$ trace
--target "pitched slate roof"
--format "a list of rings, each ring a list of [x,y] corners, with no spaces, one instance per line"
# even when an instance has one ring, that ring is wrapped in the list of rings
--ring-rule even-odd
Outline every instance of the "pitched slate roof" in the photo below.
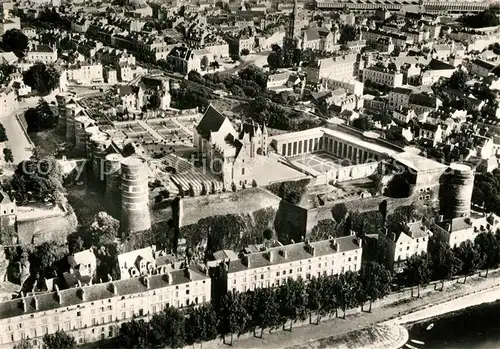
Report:
[[[226,117],[219,112],[216,108],[211,105],[210,104],[200,122],[196,128],[197,131],[203,138],[208,139],[211,132],[217,132],[225,121]]]
[[[455,68],[454,66],[444,62],[436,59],[432,59],[429,63],[427,67],[430,70],[455,70]]]

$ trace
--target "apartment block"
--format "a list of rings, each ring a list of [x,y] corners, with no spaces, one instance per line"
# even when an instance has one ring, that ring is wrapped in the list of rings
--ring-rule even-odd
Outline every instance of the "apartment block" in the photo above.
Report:
[[[397,71],[391,70],[381,67],[375,66],[371,66],[373,67],[368,67],[363,69],[363,80],[364,84],[368,80],[375,83],[387,86],[392,88],[399,87],[403,86],[403,74]]]
[[[336,238],[315,242],[303,242],[286,245],[277,244],[271,248],[256,249],[249,248],[240,257],[231,259],[224,263],[227,292],[232,290],[242,292],[253,289],[279,286],[288,280],[301,278],[305,280],[315,277],[340,274],[349,271],[357,271],[361,268],[362,240],[353,234],[349,236]]]
[[[24,338],[30,341],[35,348],[43,348],[42,338],[46,334],[50,334],[62,330],[74,337],[78,344],[89,343],[116,336],[122,323],[137,319],[148,321],[149,317],[168,306],[181,307],[193,304],[201,304],[210,301],[211,281],[206,268],[196,266],[145,276],[87,286],[82,286],[60,291],[56,286],[56,291],[35,295],[31,294],[9,301],[0,303],[0,348],[11,348]]]

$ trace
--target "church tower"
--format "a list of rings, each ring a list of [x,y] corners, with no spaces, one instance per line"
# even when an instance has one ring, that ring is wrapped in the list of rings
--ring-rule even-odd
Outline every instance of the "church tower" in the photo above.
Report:
[[[284,50],[290,50],[294,49],[298,47],[298,40],[300,40],[301,29],[301,23],[299,19],[298,8],[297,0],[294,0],[294,5],[292,13],[290,17],[288,26],[287,30],[285,34],[284,43]]]

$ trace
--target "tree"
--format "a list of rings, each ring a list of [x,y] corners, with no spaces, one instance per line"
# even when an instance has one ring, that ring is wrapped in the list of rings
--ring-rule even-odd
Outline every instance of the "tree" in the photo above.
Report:
[[[5,162],[9,163],[13,163],[14,161],[12,150],[9,148],[4,148],[3,151],[4,158]]]
[[[313,276],[307,285],[307,306],[309,311],[310,319],[310,323],[311,321],[312,314],[314,311],[317,315],[317,323],[319,323],[322,314],[323,308],[322,310],[323,305],[322,302],[324,298],[323,295],[323,279]]]
[[[250,316],[252,325],[254,329],[254,335],[257,327],[260,326],[261,330],[260,338],[262,338],[264,329],[271,328],[279,323],[280,319],[279,312],[279,304],[275,290],[272,288],[257,288],[256,290],[247,292],[245,297],[246,301],[245,307]]]
[[[58,162],[53,157],[46,157],[46,158],[27,160],[18,164],[11,181],[11,185],[14,197],[19,204],[25,204],[29,202],[50,203],[55,204],[64,203],[65,198],[64,193],[62,169]]]
[[[9,141],[8,140],[8,138],[6,134],[6,130],[4,126],[0,122],[0,143],[3,142]]]
[[[158,92],[155,91],[150,97],[148,101],[148,108],[151,109],[155,110],[161,107],[161,98],[158,93]]]
[[[32,66],[24,74],[24,83],[26,84],[43,96],[48,94],[52,91],[59,86],[59,82],[60,74],[53,66],[47,66],[41,62],[37,62]]]
[[[374,195],[378,195],[382,193],[383,187],[383,180],[382,182],[383,176],[380,174],[378,173],[373,176],[373,186],[371,189],[371,194]]]
[[[123,323],[120,328],[118,337],[117,341],[122,348],[142,349],[147,349],[151,347],[150,345],[148,336],[149,332],[149,325],[143,320],[137,320],[133,319],[132,321]]]
[[[2,41],[4,48],[8,51],[12,51],[19,55],[23,53],[28,48],[29,40],[27,36],[18,29],[11,29],[6,31],[2,37]]]
[[[474,240],[474,244],[480,256],[482,262],[481,267],[486,270],[486,275],[487,277],[490,268],[497,268],[500,264],[500,242],[497,236],[492,233],[488,232],[483,232],[478,235]]]
[[[245,329],[250,318],[248,313],[244,306],[244,302],[243,295],[229,291],[223,298],[217,313],[218,313],[219,325],[219,331],[222,335],[225,344],[225,338],[227,334],[231,334],[231,340],[230,344],[232,345],[233,341],[233,334],[235,333],[240,334]]]
[[[466,86],[466,84],[469,79],[468,73],[464,70],[460,69],[460,70],[455,71],[450,78],[449,82],[449,86],[452,88],[459,90],[463,90]]]
[[[308,185],[310,181],[308,178],[303,180],[295,181],[285,181],[280,183],[276,183],[269,186],[268,189],[276,195],[288,202],[293,204],[297,204],[301,201],[302,197],[305,193]]]
[[[94,217],[93,221],[90,226],[89,229],[91,239],[90,243],[95,246],[99,247],[108,244],[113,243],[118,236],[119,232],[120,222],[105,212],[103,211],[97,213]]]
[[[368,300],[370,303],[369,311],[371,312],[372,302],[383,298],[389,294],[391,282],[392,280],[390,271],[381,265],[375,262],[369,262],[362,266],[358,274],[361,286],[360,288],[361,292],[360,297],[360,301],[364,303]]]
[[[365,131],[372,129],[372,122],[366,117],[364,116],[362,116],[352,121],[352,126],[360,130]]]
[[[429,258],[427,254],[420,255],[414,255],[407,259],[403,272],[403,279],[411,286],[417,286],[418,294],[417,292],[417,297],[420,297],[420,285],[427,284],[430,280],[430,275],[431,271]]]
[[[432,271],[433,279],[442,280],[442,288],[443,290],[445,280],[449,280],[452,276],[456,275],[461,269],[462,265],[461,261],[455,255],[448,244],[441,241],[437,241],[432,244],[429,252],[432,264]]]
[[[63,258],[67,253],[67,249],[63,246],[61,246],[54,242],[44,242],[36,247],[32,256],[32,265],[36,265],[42,272],[53,266],[53,264]]]
[[[337,237],[337,225],[334,220],[330,219],[325,219],[317,222],[316,226],[314,226],[310,233],[309,238],[313,241],[325,240],[331,237]]]
[[[20,342],[13,347],[13,349],[33,349],[33,345],[27,340],[23,338]]]
[[[292,329],[293,323],[297,321],[304,321],[307,317],[307,299],[306,286],[303,280],[300,278],[296,280],[292,279],[281,285],[277,291],[277,296],[279,304],[279,314],[281,315],[283,326],[284,327],[287,321],[290,320],[290,332]]]
[[[388,196],[395,198],[402,198],[407,197],[410,195],[411,191],[411,187],[407,179],[402,175],[395,175],[388,183],[387,190]]]
[[[71,336],[62,331],[58,331],[53,334],[46,334],[43,338],[44,345],[43,346],[44,349],[76,349],[76,343],[75,338]]]
[[[218,62],[216,61],[214,61],[210,63],[210,67],[215,70],[219,68],[220,66]]]
[[[160,313],[153,316],[150,322],[150,333],[151,343],[158,346],[167,344],[166,345],[173,349],[179,348],[184,346],[186,333],[185,332],[185,316],[176,308],[172,307],[168,307]]]
[[[240,59],[240,55],[238,53],[234,53],[230,55],[231,59],[234,61],[239,61]]]
[[[470,241],[465,241],[454,251],[456,255],[462,262],[462,273],[465,275],[464,280],[464,284],[468,276],[478,269],[481,263],[481,257],[473,243]]]
[[[492,9],[488,9],[476,14],[470,15],[465,15],[460,18],[460,21],[466,26],[474,28],[478,28],[498,26],[500,23],[497,13]]]
[[[284,61],[283,63],[284,58],[283,53],[280,49],[280,51],[274,51],[270,53],[267,59],[267,62],[271,70],[275,70],[280,68],[284,66]]]
[[[340,287],[340,295],[336,298],[341,300],[343,311],[343,317],[345,318],[346,313],[346,309],[354,308],[359,305],[359,294],[361,286],[357,274],[351,271],[346,271],[348,272],[343,273],[338,276],[338,283]]]
[[[333,206],[332,211],[332,216],[336,223],[340,223],[344,220],[348,213],[348,210],[346,205],[344,204],[346,203],[340,203]]]
[[[0,67],[0,83],[3,84],[5,83],[10,75],[11,74],[15,72],[16,72],[17,68],[13,65],[5,64],[1,64]]]
[[[206,304],[199,307],[190,307],[187,312],[186,325],[186,330],[187,340],[193,343],[209,341],[215,339],[217,336],[217,321],[218,323],[217,315],[211,304]]]
[[[204,69],[206,69],[209,65],[209,60],[207,56],[203,56],[200,63],[201,63],[201,67]]]
[[[344,26],[343,26],[341,30],[341,34],[339,40],[340,43],[345,43],[349,41],[354,41],[356,38],[356,29],[354,26],[346,25]]]
[[[246,56],[250,54],[250,53],[249,49],[245,48],[241,50],[241,56]]]
[[[126,144],[125,145],[122,150],[123,155],[126,157],[128,157],[134,154],[135,154],[135,148],[132,142]]]
[[[36,132],[48,129],[52,129],[57,125],[58,121],[58,115],[55,113],[53,111],[49,104],[41,98],[36,108],[30,108],[26,111],[24,115],[28,128],[28,132]]]

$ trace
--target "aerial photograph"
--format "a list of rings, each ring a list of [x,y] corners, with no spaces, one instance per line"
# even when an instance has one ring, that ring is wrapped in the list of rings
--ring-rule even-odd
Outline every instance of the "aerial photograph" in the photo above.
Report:
[[[0,349],[500,349],[500,1],[491,0],[0,0],[0,315]]]

